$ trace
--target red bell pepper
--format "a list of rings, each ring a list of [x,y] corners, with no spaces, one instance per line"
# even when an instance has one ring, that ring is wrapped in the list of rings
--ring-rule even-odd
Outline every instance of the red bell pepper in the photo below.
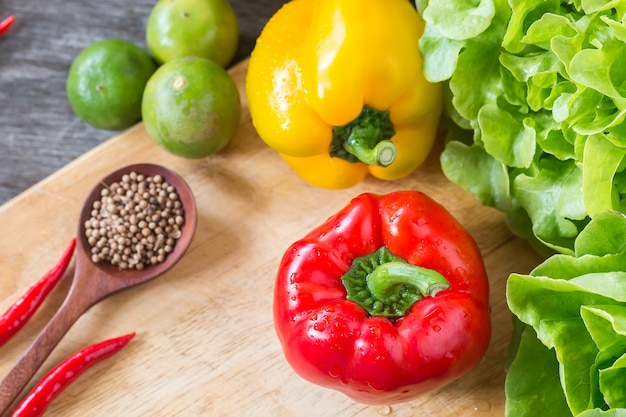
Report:
[[[385,195],[361,194],[348,205],[290,247],[283,256],[277,275],[274,294],[274,316],[275,328],[287,361],[302,378],[319,385],[338,390],[357,401],[368,404],[390,404],[408,401],[447,384],[472,370],[485,354],[491,335],[488,279],[481,254],[473,238],[445,208],[424,194],[416,191],[401,191]]]

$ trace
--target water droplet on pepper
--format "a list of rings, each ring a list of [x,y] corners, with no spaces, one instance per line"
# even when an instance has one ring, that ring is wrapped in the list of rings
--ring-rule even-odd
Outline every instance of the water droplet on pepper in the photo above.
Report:
[[[338,365],[334,365],[330,368],[329,373],[329,375],[334,378],[337,378],[341,376],[342,374],[342,368]]]

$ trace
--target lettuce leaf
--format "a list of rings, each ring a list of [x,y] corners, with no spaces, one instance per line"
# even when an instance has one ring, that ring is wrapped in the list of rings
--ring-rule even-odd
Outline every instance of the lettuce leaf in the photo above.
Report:
[[[621,416],[626,410],[626,270],[626,215],[616,211],[600,211],[578,235],[573,245],[575,249],[572,254],[557,254],[548,258],[528,275],[512,274],[507,282],[506,295],[508,304],[516,319],[523,323],[521,337],[512,339],[516,349],[506,377],[505,391],[507,396],[506,416],[545,415],[569,415],[563,411],[563,398],[571,415],[580,416]]]
[[[516,354],[507,371],[508,376],[505,382],[505,391],[507,400],[505,406],[505,415],[520,417],[537,417],[539,410],[549,411],[551,415],[564,417],[573,416],[566,402],[559,378],[559,365],[554,352],[539,341],[533,328],[527,325],[523,325],[519,328],[520,338]],[[533,363],[532,368],[527,365]]]
[[[507,417],[537,416],[626,417],[626,215],[626,41],[626,0],[417,0],[417,6],[426,24],[419,46],[424,60],[424,72],[428,80],[445,84],[445,113],[450,124],[441,161],[442,171],[451,180],[475,196],[480,203],[504,211],[509,228],[528,241],[548,258],[527,275],[511,274],[507,283],[506,298],[516,322],[505,386]]]
[[[442,157],[442,170],[448,178],[476,196],[481,203],[505,212],[517,227],[513,231],[523,237],[531,236],[547,248],[565,254],[574,253],[573,242],[593,217],[605,210],[625,211],[626,205],[626,31],[626,3],[622,0],[458,0],[419,0],[417,6],[425,21],[425,30],[420,42],[425,74],[430,81],[444,83],[447,90],[446,114],[459,129],[450,131]],[[526,231],[518,229],[529,218]],[[462,150],[470,150],[472,155],[465,155]]]

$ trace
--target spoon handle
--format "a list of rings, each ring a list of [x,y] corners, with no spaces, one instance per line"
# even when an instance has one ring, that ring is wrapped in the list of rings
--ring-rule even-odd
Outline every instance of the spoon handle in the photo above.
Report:
[[[0,417],[4,414],[29,382],[62,338],[81,315],[96,302],[87,298],[72,295],[78,294],[72,286],[63,304],[37,337],[17,363],[0,382]]]

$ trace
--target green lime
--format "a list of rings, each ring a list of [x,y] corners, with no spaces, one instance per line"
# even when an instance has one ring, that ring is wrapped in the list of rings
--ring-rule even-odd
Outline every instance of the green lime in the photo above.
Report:
[[[188,158],[202,158],[218,151],[228,144],[235,134],[240,121],[241,109],[239,93],[235,83],[226,70],[211,60],[197,57],[186,57],[170,61],[162,65],[148,81],[143,97],[142,108],[143,121],[149,134],[155,142],[173,154]]]
[[[143,91],[148,80],[156,69],[156,64],[148,53],[138,46],[125,40],[117,39],[107,39],[92,44],[79,53],[71,65],[68,75],[66,86],[67,97],[73,110],[80,119],[96,128],[112,130],[124,129],[141,119],[141,103]]]
[[[159,63],[163,63],[186,56],[196,56],[211,59],[225,68],[231,61],[237,49],[239,40],[239,33],[237,17],[230,3],[226,0],[159,0],[155,5],[149,16],[146,29],[146,40],[149,51]]]

